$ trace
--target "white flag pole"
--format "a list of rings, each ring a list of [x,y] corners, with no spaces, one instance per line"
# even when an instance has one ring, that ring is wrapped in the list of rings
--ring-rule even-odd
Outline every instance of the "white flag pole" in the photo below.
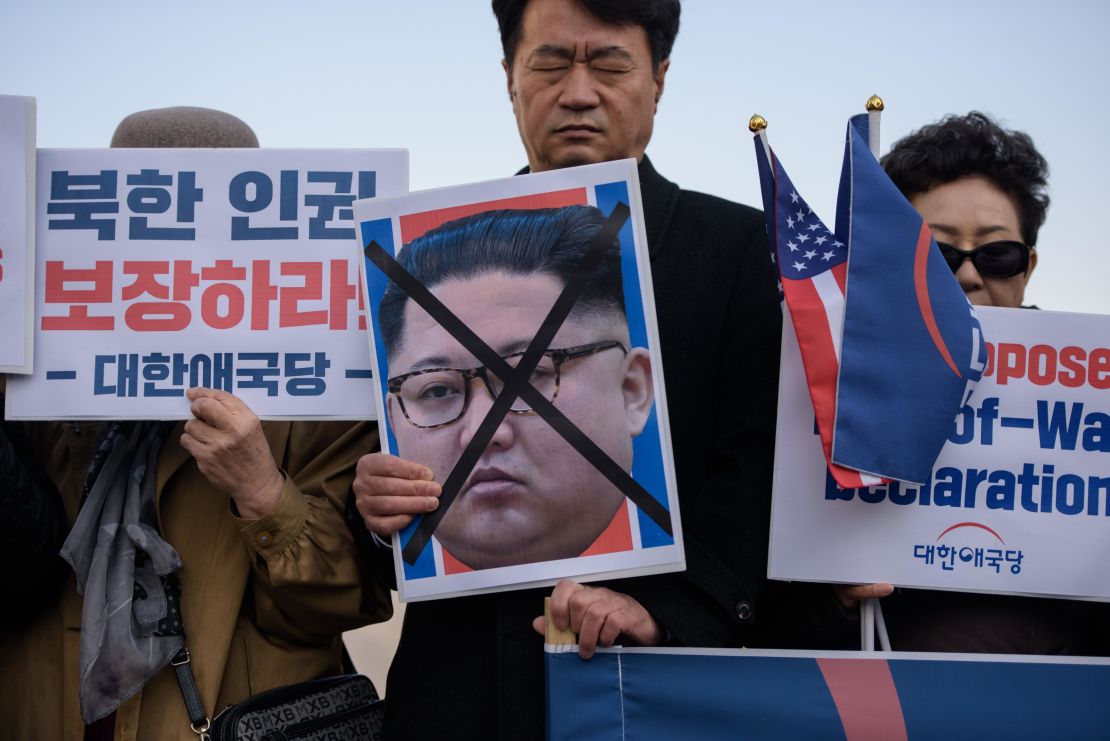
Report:
[[[864,651],[874,651],[875,625],[875,608],[878,600],[871,598],[861,600],[860,607],[861,639],[861,649]]]
[[[878,160],[880,156],[880,126],[881,114],[885,106],[883,100],[877,95],[873,95],[866,101],[866,108],[869,118],[869,139],[868,144],[871,152]]]
[[[880,647],[882,651],[889,652],[892,650],[888,633],[882,611],[880,600],[875,599],[875,616],[878,633]]]
[[[861,648],[866,651],[873,651],[875,647],[876,621],[880,645],[883,651],[891,651],[889,639],[878,598],[870,598],[863,601],[861,605]],[[881,98],[877,95],[872,95],[867,101],[865,106],[868,113],[868,147],[877,160],[880,156],[880,128],[881,114],[885,106]]]

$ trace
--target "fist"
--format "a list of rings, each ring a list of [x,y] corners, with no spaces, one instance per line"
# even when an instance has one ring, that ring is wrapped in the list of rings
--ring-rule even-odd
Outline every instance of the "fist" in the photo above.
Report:
[[[257,519],[269,514],[279,502],[284,485],[284,478],[274,461],[257,416],[242,400],[225,391],[205,388],[191,388],[187,392],[194,418],[186,422],[180,442],[182,447],[195,458],[200,471],[211,484],[229,495],[244,518]]]
[[[603,587],[591,587],[567,580],[561,580],[552,592],[551,615],[556,627],[561,630],[569,628],[577,634],[580,656],[585,659],[592,657],[597,646],[610,647],[623,635],[638,645],[655,645],[661,641],[664,634],[661,627],[644,607],[632,597]],[[541,615],[533,621],[533,629],[544,634],[544,619]]]

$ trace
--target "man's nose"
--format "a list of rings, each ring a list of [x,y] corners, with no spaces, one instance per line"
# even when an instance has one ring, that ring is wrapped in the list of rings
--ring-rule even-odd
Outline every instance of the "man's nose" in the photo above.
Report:
[[[563,86],[560,96],[559,101],[562,106],[576,110],[580,110],[596,107],[601,103],[597,88],[597,81],[588,64],[580,62],[572,62],[570,69],[563,79]]]
[[[494,398],[485,384],[480,378],[473,378],[471,382],[470,397],[468,406],[459,422],[460,447],[465,449],[469,444],[484,422],[494,402]],[[487,447],[506,448],[512,444],[515,434],[512,425],[512,413],[505,415],[498,425]]]
[[[966,294],[970,293],[983,287],[983,283],[982,279],[971,259],[964,259],[957,271],[955,275],[961,287]]]

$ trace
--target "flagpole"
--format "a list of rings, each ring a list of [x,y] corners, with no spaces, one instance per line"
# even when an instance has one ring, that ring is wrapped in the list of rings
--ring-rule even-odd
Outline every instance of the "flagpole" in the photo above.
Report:
[[[773,167],[773,159],[769,143],[766,136],[767,120],[759,114],[755,114],[750,117],[748,126],[750,131],[758,137],[764,150],[768,164]]]
[[[883,615],[880,600],[875,599],[875,613],[880,649],[885,652],[889,652],[892,650],[887,629]]]
[[[865,107],[868,113],[869,137],[868,145],[871,152],[876,159],[880,159],[880,126],[881,114],[885,107],[883,100],[877,95],[872,95],[867,101]]]
[[[873,598],[866,598],[860,604],[861,642],[861,651],[874,651],[875,623],[874,619],[877,600]]]
[[[881,648],[885,651],[891,651],[888,636],[879,601],[876,597],[863,600],[861,607],[861,648],[866,651],[875,651],[876,621],[878,621],[878,630]],[[866,102],[865,108],[868,113],[868,146],[875,159],[880,159],[880,131],[881,115],[885,106],[883,100],[877,95],[871,95]]]

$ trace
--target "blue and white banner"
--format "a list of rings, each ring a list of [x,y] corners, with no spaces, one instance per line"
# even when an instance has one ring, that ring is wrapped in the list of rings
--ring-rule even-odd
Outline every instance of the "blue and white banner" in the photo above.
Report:
[[[1110,316],[981,307],[977,310],[987,338],[987,367],[973,397],[952,422],[944,448],[923,486],[899,482],[863,489],[839,489],[827,473],[792,329],[784,325],[769,566],[771,578],[848,583],[889,582],[904,586],[988,592],[1110,599],[1110,460]],[[916,424],[913,417],[886,420],[892,429]]]
[[[547,686],[547,737],[550,741],[620,739],[658,740],[743,738],[748,740],[825,739],[840,741],[906,741],[942,739],[1104,739],[1110,726],[1110,706],[1105,701],[1105,688],[1110,685],[1110,659],[954,654],[827,652],[685,649],[601,649],[588,662],[578,658],[576,647],[546,646],[545,662]]]
[[[354,199],[407,192],[408,152],[395,150],[155,149],[45,150],[38,151],[35,374],[9,384],[7,415],[14,419],[102,418],[117,419],[173,419],[191,416],[184,390],[192,386],[219,388],[240,396],[262,418],[373,419],[376,410],[367,383],[371,375],[352,209]]]

